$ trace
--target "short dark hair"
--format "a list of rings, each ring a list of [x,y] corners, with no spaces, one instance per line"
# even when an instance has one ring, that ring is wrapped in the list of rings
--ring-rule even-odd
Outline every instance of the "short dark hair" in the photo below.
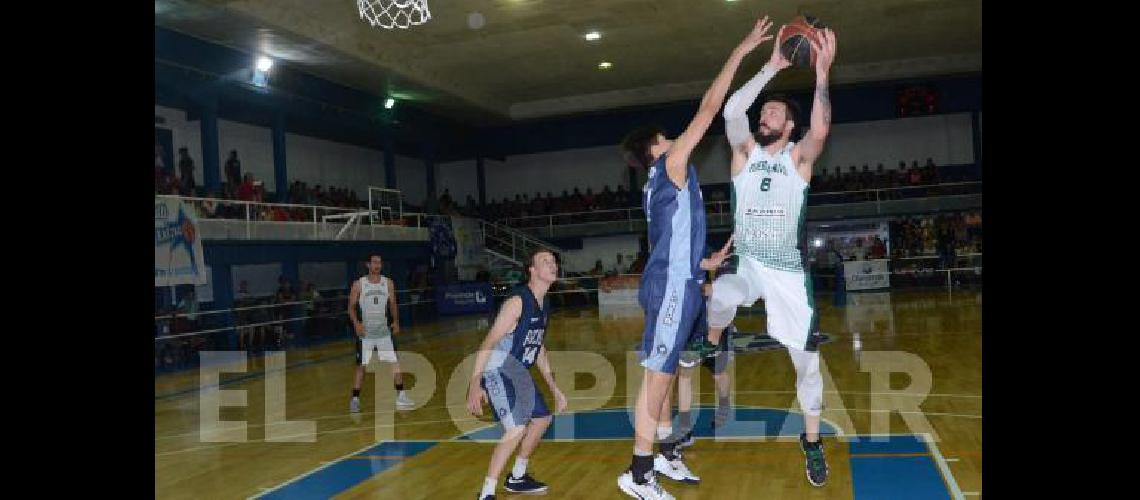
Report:
[[[637,128],[628,133],[620,144],[627,163],[647,170],[653,160],[648,149],[657,142],[657,136],[666,134],[664,128],[657,125],[646,125]]]
[[[375,257],[379,257],[383,262],[383,258],[381,254],[377,252],[368,252],[365,257],[364,262],[370,262],[371,258],[375,256]]]
[[[790,135],[790,139],[793,140],[796,138],[796,130],[799,129],[801,124],[799,120],[800,108],[798,103],[785,94],[776,93],[765,97],[762,104],[770,102],[779,102],[784,104],[786,108],[786,119],[793,121],[795,125]]]
[[[527,258],[524,268],[524,275],[526,276],[526,280],[529,281],[531,277],[529,270],[531,267],[535,266],[535,260],[538,255],[542,253],[550,253],[554,257],[557,263],[558,257],[551,249],[540,247],[532,251]]]

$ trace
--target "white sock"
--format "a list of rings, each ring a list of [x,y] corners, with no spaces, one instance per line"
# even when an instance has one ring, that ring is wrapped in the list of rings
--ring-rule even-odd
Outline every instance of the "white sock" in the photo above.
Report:
[[[659,426],[657,429],[657,436],[659,440],[664,440],[672,434],[672,426],[666,427]]]
[[[637,456],[651,456],[654,454],[650,451],[644,451],[639,449],[635,447],[634,450],[633,454]]]
[[[520,457],[516,457],[515,463],[511,473],[514,478],[521,478],[526,472],[528,460]]]
[[[482,490],[480,494],[480,498],[491,495],[494,495],[496,487],[497,480],[489,477],[485,477],[485,481]]]

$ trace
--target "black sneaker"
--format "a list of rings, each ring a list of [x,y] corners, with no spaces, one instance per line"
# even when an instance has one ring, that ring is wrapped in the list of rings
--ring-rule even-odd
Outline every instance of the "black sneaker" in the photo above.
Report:
[[[695,443],[695,439],[692,435],[692,431],[688,431],[682,436],[676,440],[676,450],[679,452],[684,449],[690,447]]]
[[[503,487],[508,491],[515,493],[540,493],[545,492],[548,488],[547,484],[534,480],[528,473],[519,478],[514,478],[512,473],[508,473]]]
[[[809,482],[814,486],[818,487],[823,486],[827,479],[829,469],[825,460],[822,443],[822,437],[816,443],[811,443],[806,440],[806,433],[800,434],[800,441],[801,449],[804,453],[806,457],[806,475]]]
[[[478,496],[480,495],[478,493],[477,496],[477,500],[495,500],[495,495]]]

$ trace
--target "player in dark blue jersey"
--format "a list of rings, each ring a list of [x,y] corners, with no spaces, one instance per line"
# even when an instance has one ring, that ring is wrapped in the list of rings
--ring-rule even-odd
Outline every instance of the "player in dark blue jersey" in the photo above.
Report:
[[[629,163],[648,170],[648,179],[643,190],[643,205],[647,218],[650,255],[642,276],[639,300],[645,312],[645,327],[640,355],[645,371],[635,409],[635,440],[631,465],[618,479],[618,486],[627,495],[644,500],[673,499],[656,481],[655,470],[683,483],[699,483],[699,478],[691,473],[674,452],[675,444],[659,434],[661,454],[652,454],[656,431],[665,425],[662,408],[667,402],[681,352],[703,305],[701,290],[703,271],[717,267],[727,255],[727,246],[706,260],[701,258],[705,242],[705,213],[695,166],[689,163],[689,156],[720,111],[734,74],[743,58],[763,42],[774,37],[767,33],[772,24],[765,15],[735,49],[703,97],[698,111],[686,129],[674,140],[667,139],[661,128],[645,127],[633,131],[623,140],[622,147]]]
[[[553,253],[539,249],[528,258],[528,283],[514,288],[503,304],[477,355],[468,393],[467,408],[473,415],[482,416],[484,402],[489,402],[495,418],[503,425],[504,435],[492,454],[488,472],[477,500],[493,499],[498,478],[511,454],[522,442],[514,467],[505,480],[504,487],[510,493],[541,493],[547,491],[547,485],[536,480],[526,473],[527,463],[551,421],[551,414],[528,369],[536,364],[554,396],[556,412],[562,412],[567,406],[566,398],[556,385],[543,343],[551,307],[545,293],[557,278],[557,264]]]

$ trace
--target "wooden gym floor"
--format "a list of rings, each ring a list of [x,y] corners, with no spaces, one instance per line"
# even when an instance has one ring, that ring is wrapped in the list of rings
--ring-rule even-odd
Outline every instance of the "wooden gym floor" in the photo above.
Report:
[[[711,375],[703,368],[695,380],[698,442],[684,453],[687,465],[703,480],[698,487],[660,480],[676,498],[787,498],[791,499],[976,498],[981,496],[982,435],[981,366],[981,290],[850,293],[845,307],[832,307],[830,296],[817,296],[821,330],[831,339],[821,347],[825,369],[825,427],[836,435],[824,438],[831,476],[824,488],[814,488],[805,480],[803,458],[795,438],[802,426],[794,389],[795,372],[787,355],[766,342],[763,311],[739,314],[738,352],[732,365],[735,420],[715,438],[707,426],[715,400]],[[245,373],[222,373],[220,386],[203,387],[199,370],[157,376],[155,382],[155,498],[473,498],[480,489],[497,431],[490,418],[474,419],[463,408],[469,365],[460,363],[476,349],[487,329],[485,318],[451,318],[407,328],[399,335],[401,351],[422,355],[421,375],[409,377],[407,386],[419,407],[411,411],[393,412],[390,372],[385,364],[367,376],[362,393],[363,413],[348,415],[354,348],[348,339],[286,353],[284,370],[266,369],[266,357],[249,357]],[[640,372],[630,351],[641,336],[641,316],[600,319],[597,308],[556,310],[546,337],[558,381],[571,401],[567,414],[560,415],[529,463],[532,476],[549,484],[550,498],[627,498],[614,483],[629,461],[632,444],[627,408]],[[218,396],[241,399],[245,406],[235,403],[219,410],[219,420],[246,422],[245,441],[212,442],[200,424],[203,405]],[[285,418],[274,418],[267,437],[267,398],[271,409],[284,405]],[[498,498],[512,497],[499,486]],[[539,388],[551,399],[539,376]]]

